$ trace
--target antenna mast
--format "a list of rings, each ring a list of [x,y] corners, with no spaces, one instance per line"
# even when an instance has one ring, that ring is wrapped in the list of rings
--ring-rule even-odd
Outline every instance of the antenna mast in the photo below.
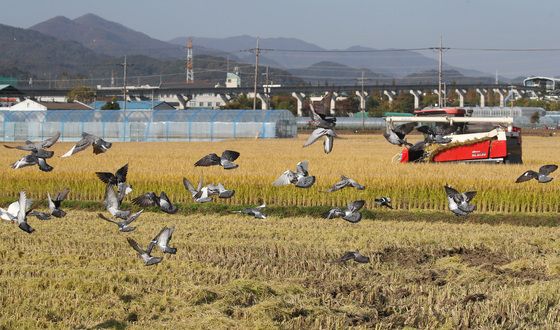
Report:
[[[194,82],[193,61],[193,56],[192,49],[193,47],[192,42],[192,38],[189,38],[187,42],[186,49],[187,49],[186,70],[186,82],[187,84],[192,83]]]

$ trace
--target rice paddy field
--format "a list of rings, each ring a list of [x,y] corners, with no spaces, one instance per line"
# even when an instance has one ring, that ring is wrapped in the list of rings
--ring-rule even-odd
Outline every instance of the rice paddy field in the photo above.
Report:
[[[530,183],[514,184],[515,179],[527,169],[560,162],[559,137],[524,137],[524,165],[454,164],[393,164],[391,159],[400,149],[387,144],[382,137],[356,135],[337,140],[333,152],[325,156],[320,145],[301,148],[306,136],[293,140],[244,140],[202,143],[115,143],[108,153],[94,157],[89,150],[63,160],[55,156],[49,163],[56,168],[49,174],[32,167],[13,171],[8,166],[24,153],[5,149],[0,154],[1,207],[16,199],[19,191],[25,189],[43,210],[45,195],[69,186],[68,217],[46,221],[29,219],[36,231],[29,235],[8,223],[0,223],[0,329],[52,328],[73,329],[274,329],[341,329],[345,328],[382,329],[533,328],[556,329],[560,327],[560,246],[558,178],[547,184]],[[94,171],[112,171],[129,162],[128,180],[133,186],[132,198],[147,191],[166,191],[180,206],[179,214],[169,215],[150,209],[138,219],[136,232],[120,233],[115,226],[97,218],[105,188],[94,175]],[[176,255],[165,255],[162,263],[146,268],[126,241],[129,236],[145,246],[164,225],[176,227],[171,245],[178,248]],[[201,174],[207,183],[219,182],[237,191],[234,199],[212,206],[194,207],[181,181],[183,175],[195,182]],[[317,184],[308,190],[270,186],[276,177],[302,159],[309,160],[311,174],[317,176]],[[448,183],[460,190],[477,190],[475,214],[459,219],[447,212],[443,184]],[[322,219],[319,215],[331,206],[343,206],[352,199],[366,199],[365,218],[358,224]],[[219,168],[193,168],[193,163],[209,152],[221,153],[225,148],[240,151],[239,168],[230,172]],[[272,207],[267,220],[257,220],[228,212],[263,201]],[[366,191],[344,190],[329,194],[324,191],[344,173],[366,186]],[[371,258],[370,264],[332,262],[346,251],[357,250]],[[374,206],[373,197],[392,196],[396,210],[380,210]],[[61,143],[54,146],[55,155],[62,155],[72,144]]]

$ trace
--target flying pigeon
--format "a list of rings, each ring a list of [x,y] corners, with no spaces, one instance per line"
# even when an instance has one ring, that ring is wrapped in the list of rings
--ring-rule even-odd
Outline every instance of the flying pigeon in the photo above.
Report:
[[[27,151],[39,150],[43,149],[47,149],[49,148],[57,142],[61,135],[61,132],[56,132],[54,136],[51,137],[40,142],[34,142],[36,143],[29,141],[30,140],[25,141],[25,144],[21,146],[17,146],[13,147],[14,146],[3,145],[7,148],[11,149],[15,149]],[[46,158],[51,158],[49,157],[43,157]],[[52,158],[52,153],[51,156]]]
[[[311,134],[308,139],[302,147],[306,147],[312,144],[318,140],[322,137],[326,137],[323,143],[324,148],[324,152],[327,154],[331,152],[333,148],[334,138],[339,138],[335,131],[331,128],[328,129],[319,127],[314,130]]]
[[[118,191],[120,195],[124,196],[132,192],[132,187],[126,182],[127,178],[128,168],[128,164],[125,165],[118,169],[115,174],[108,172],[96,172],[96,174],[101,181],[105,183],[117,186]]]
[[[455,132],[458,127],[450,125],[446,123],[443,125],[437,125],[434,127],[426,126],[422,126],[415,128],[420,132],[426,134],[425,142],[430,143],[442,144],[449,143],[453,140],[450,138],[445,136]]]
[[[390,209],[394,209],[393,208],[391,204],[391,198],[387,197],[379,197],[381,198],[376,198],[375,201],[378,206],[382,207],[384,206]]]
[[[231,198],[235,194],[235,190],[229,190],[224,187],[221,183],[216,184],[218,185],[211,184],[207,186],[209,196],[218,195],[219,198],[226,199]]]
[[[370,262],[370,258],[361,254],[357,251],[346,251],[343,256],[342,256],[334,262],[343,263],[344,263],[348,261],[353,260],[359,263],[368,263]]]
[[[50,214],[58,218],[63,218],[66,214],[67,213],[60,208],[61,204],[66,198],[69,192],[69,188],[65,188],[65,189],[57,194],[54,199],[51,198],[50,193],[47,193],[49,210],[50,210]]]
[[[308,161],[300,161],[296,166],[296,172],[290,171],[292,170],[287,170],[279,177],[273,182],[273,186],[283,186],[287,185],[292,184],[299,188],[309,188],[314,184],[316,180],[315,176],[310,176],[308,172]]]
[[[342,175],[339,182],[335,183],[332,187],[327,190],[327,192],[332,192],[340,190],[346,187],[353,187],[357,189],[358,190],[364,190],[365,186],[359,184],[359,183],[352,179],[343,175]]]
[[[247,208],[237,211],[233,211],[231,212],[249,215],[259,219],[265,219],[267,216],[263,213],[262,212],[266,206],[267,205],[263,203],[262,205],[252,208]]]
[[[175,214],[178,210],[178,208],[172,204],[165,192],[162,191],[159,197],[153,192],[149,192],[144,194],[137,197],[132,200],[133,204],[139,205],[144,207],[157,206],[164,212],[170,214]]]
[[[106,184],[106,190],[104,203],[107,211],[112,215],[118,218],[125,220],[129,217],[131,212],[128,210],[120,210],[120,203],[116,193],[111,184]]]
[[[469,205],[470,201],[476,196],[477,191],[469,191],[464,193],[460,193],[449,185],[444,186],[448,201],[450,211],[459,216],[465,216],[474,211],[475,209],[475,205]]]
[[[103,153],[110,149],[113,143],[108,142],[97,136],[84,132],[82,134],[82,139],[75,144],[70,150],[61,157],[66,158],[64,157],[69,157],[76,153],[84,150],[91,145],[93,148],[93,153],[97,155],[98,154]]]
[[[203,183],[202,176],[199,181],[198,186],[195,190],[195,188],[189,180],[185,178],[183,178],[183,184],[185,188],[186,189],[191,193],[192,197],[195,202],[200,203],[211,202],[212,198],[210,196],[208,187],[203,187]]]
[[[393,128],[392,125],[388,124],[386,125],[386,129],[383,135],[386,139],[386,140],[392,144],[400,146],[404,145],[409,146],[413,146],[405,140],[405,136],[413,130],[417,123],[411,122],[412,123],[407,123],[399,125]]]
[[[311,108],[312,116],[312,120],[310,124],[315,127],[329,129],[333,129],[336,125],[336,117],[332,116],[333,117],[327,117],[326,115],[315,112],[313,108]]]
[[[205,156],[199,160],[193,165],[198,166],[210,166],[219,165],[226,169],[234,169],[238,167],[238,164],[233,163],[240,155],[240,153],[235,151],[229,150],[225,150],[221,157],[214,153],[209,154]]]
[[[149,243],[147,249],[145,250],[139,247],[138,243],[133,239],[127,236],[127,240],[130,246],[137,252],[139,257],[143,260],[145,265],[147,266],[154,265],[159,263],[164,259],[160,257],[155,257],[151,256],[151,253],[155,244],[152,242]]]
[[[38,157],[35,153],[32,153],[32,154],[24,156],[19,160],[12,164],[11,166],[13,169],[17,169],[29,166],[38,165],[38,166],[40,170],[45,172],[49,172],[53,170],[53,167],[48,164],[45,159],[45,158]]]
[[[27,216],[31,209],[31,204],[29,200],[28,200],[24,191],[21,191],[19,197],[18,203],[19,209],[17,213],[17,218],[16,220],[19,228],[24,231],[30,234],[35,230],[27,223]]]
[[[531,179],[535,179],[540,183],[547,183],[553,180],[553,178],[547,176],[556,170],[557,170],[558,166],[556,165],[545,165],[540,167],[539,172],[534,172],[536,171],[529,170],[522,174],[516,181],[516,183],[519,183],[531,180]]]
[[[98,217],[108,222],[114,223],[115,224],[119,227],[119,231],[124,232],[129,232],[133,231],[137,228],[129,225],[135,220],[142,214],[143,210],[141,210],[137,212],[128,216],[126,220],[117,222],[106,217],[102,214],[98,212]]]
[[[174,227],[165,227],[152,239],[151,243],[156,245],[163,253],[174,254],[176,253],[177,249],[169,246],[169,242],[172,238],[172,235],[174,231]]]
[[[35,216],[37,219],[42,220],[48,220],[52,217],[51,216],[49,213],[33,210],[32,210],[27,213],[27,216]]]
[[[8,208],[7,210],[2,208],[0,208],[0,218],[7,221],[17,221],[17,215],[19,211],[19,201],[14,201],[16,202],[11,203]]]
[[[331,209],[325,216],[326,219],[332,219],[337,217],[341,217],[345,220],[352,223],[356,223],[360,221],[363,215],[359,211],[365,204],[365,200],[357,200],[349,203],[347,209],[335,208]]]

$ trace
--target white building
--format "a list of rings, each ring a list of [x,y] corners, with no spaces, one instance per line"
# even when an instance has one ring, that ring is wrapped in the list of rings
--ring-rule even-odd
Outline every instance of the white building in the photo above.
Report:
[[[94,109],[85,104],[77,101],[73,102],[48,102],[38,101],[30,99],[26,99],[10,107],[9,106],[9,110],[15,111],[28,110],[39,110],[43,111],[50,110],[91,110]]]
[[[209,93],[193,95],[193,99],[189,100],[187,103],[187,107],[192,108],[197,108],[218,109],[223,106],[226,105],[229,100],[229,96],[225,95]],[[228,72],[226,78],[226,83],[225,81],[226,88],[236,88],[241,86],[241,79],[237,73],[232,73]]]

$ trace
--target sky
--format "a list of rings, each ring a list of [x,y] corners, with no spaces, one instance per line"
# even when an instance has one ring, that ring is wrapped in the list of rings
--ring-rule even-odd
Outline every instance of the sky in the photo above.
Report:
[[[376,48],[413,48],[437,46],[441,34],[444,40],[444,46],[467,48],[560,48],[559,30],[560,12],[560,0],[523,1],[519,0],[348,0],[344,1],[324,0],[164,0],[156,1],[134,0],[102,0],[88,1],[66,0],[33,1],[29,0],[0,0],[0,23],[25,28],[58,15],[62,15],[72,19],[87,13],[92,13],[145,33],[157,39],[166,40],[181,36],[220,37],[247,35],[266,37],[295,37],[328,49],[343,48],[358,45]],[[445,62],[455,65],[510,76],[531,71],[535,74],[560,73],[560,60],[560,52],[504,53],[450,51],[445,54]]]

